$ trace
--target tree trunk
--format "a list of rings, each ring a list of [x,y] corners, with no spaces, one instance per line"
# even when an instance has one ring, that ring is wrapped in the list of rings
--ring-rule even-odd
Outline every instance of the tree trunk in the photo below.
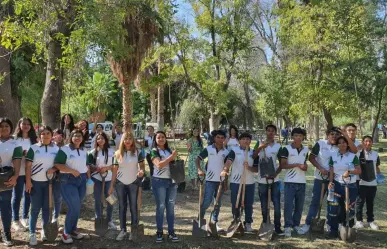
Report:
[[[384,92],[386,86],[383,86],[381,90],[379,91],[377,111],[376,117],[375,117],[372,131],[372,135],[374,142],[378,142],[379,140],[379,132],[377,130],[377,126],[380,116],[381,111],[382,103]]]
[[[124,130],[127,132],[132,132],[132,114],[133,108],[132,97],[132,93],[130,87],[130,83],[131,82],[127,81],[121,83],[123,100],[122,101],[123,107],[123,111],[122,115],[123,123]]]
[[[159,87],[158,88],[158,107],[157,116],[158,130],[164,130],[164,108],[165,110],[164,101],[164,88],[165,87],[161,86]]]
[[[317,141],[319,140],[319,129],[320,131],[319,124],[319,115],[315,115],[317,116],[314,116],[314,140]]]
[[[326,122],[326,129],[329,129],[333,127],[333,119],[330,111],[324,107],[323,110],[324,117]]]
[[[217,130],[219,128],[220,120],[220,115],[215,113],[214,108],[211,107],[210,110],[210,115],[209,122],[210,132],[214,130]]]
[[[247,121],[248,127],[249,129],[253,130],[254,119],[253,114],[252,106],[250,97],[249,86],[247,83],[244,83],[244,90],[246,102]]]
[[[157,122],[157,110],[156,95],[156,91],[152,90],[150,92],[150,99],[151,115],[151,122],[153,123]]]

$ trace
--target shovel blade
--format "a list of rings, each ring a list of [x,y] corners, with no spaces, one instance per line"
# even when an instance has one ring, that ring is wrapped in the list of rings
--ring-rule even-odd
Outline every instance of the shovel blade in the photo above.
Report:
[[[108,220],[103,218],[96,218],[94,226],[96,235],[100,236],[104,236],[108,231]]]
[[[57,222],[51,222],[49,223],[44,225],[43,227],[44,233],[48,241],[53,242],[57,238],[58,234],[58,226]]]
[[[273,224],[269,223],[262,223],[260,228],[258,232],[258,235],[261,240],[265,241],[269,241],[271,240],[275,229]]]
[[[220,237],[219,236],[218,232],[217,231],[216,222],[211,219],[209,222],[208,226],[209,226],[210,231],[209,231],[211,235],[212,236],[216,238]]]
[[[132,226],[131,228],[132,240],[136,242],[141,239],[144,235],[144,226],[143,224],[139,224],[135,226]]]
[[[355,241],[356,237],[356,230],[353,228],[348,227],[344,226],[343,225],[340,229],[340,233],[339,233],[341,240],[345,241],[343,242],[348,242],[350,243],[354,241]]]
[[[207,232],[205,228],[206,221],[204,219],[200,222],[196,220],[193,220],[192,235],[192,236],[197,237],[207,237]],[[200,224],[205,224],[202,226],[200,226]],[[203,228],[204,226],[204,230]]]
[[[242,222],[238,219],[234,219],[231,223],[227,230],[227,235],[225,235],[229,238],[233,236],[238,229],[240,231],[241,226],[243,230],[243,227]]]
[[[324,228],[326,220],[327,219],[312,219],[311,224],[311,231],[314,232],[320,233],[324,233]]]

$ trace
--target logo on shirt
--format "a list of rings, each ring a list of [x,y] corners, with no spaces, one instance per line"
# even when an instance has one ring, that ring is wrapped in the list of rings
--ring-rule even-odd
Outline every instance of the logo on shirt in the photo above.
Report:
[[[36,150],[35,154],[39,154],[40,152],[40,150]]]
[[[70,158],[71,159],[76,157],[74,155],[70,155],[69,159]]]

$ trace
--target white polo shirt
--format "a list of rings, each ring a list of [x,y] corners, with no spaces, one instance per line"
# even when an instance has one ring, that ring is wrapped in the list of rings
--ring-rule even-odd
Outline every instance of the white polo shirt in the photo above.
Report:
[[[245,150],[240,147],[239,147],[232,149],[227,156],[226,160],[229,160],[233,162],[231,166],[230,183],[233,183],[240,184],[243,173],[244,165],[246,154]],[[255,161],[253,158],[253,150],[249,149],[248,153],[247,151],[248,161],[249,167],[253,168],[253,167],[257,168],[258,166],[259,159],[258,157]],[[250,171],[251,170],[246,170],[246,184],[254,184],[255,180],[254,175],[257,174]]]
[[[54,166],[54,159],[58,153],[59,149],[55,144],[51,143],[50,145],[46,145],[38,143],[31,146],[27,153],[26,157],[26,161],[32,162],[31,171],[31,179],[35,181],[44,182],[48,181],[46,175],[47,170]]]
[[[160,168],[154,167],[153,177],[167,179],[171,179],[171,177],[170,168],[168,164],[166,167]],[[164,160],[171,155],[171,152],[172,151],[153,148],[150,153],[151,159],[152,160],[158,157],[162,161]]]
[[[114,165],[118,165],[117,178],[117,180],[126,185],[131,184],[137,179],[137,174],[139,170],[139,166],[138,164],[144,161],[144,158],[142,153],[138,150],[137,149],[133,155],[130,151],[126,151],[124,154],[121,162],[120,163],[116,157],[115,160]]]
[[[229,151],[235,148],[239,148],[239,142],[237,138],[229,138],[228,142],[227,143],[227,148]]]
[[[54,161],[54,164],[65,164],[68,168],[76,170],[80,173],[85,173],[88,171],[87,162],[87,152],[85,149],[81,148],[77,149],[75,148],[70,144],[64,146],[59,150],[57,155]]]
[[[30,138],[24,139],[26,138],[17,137],[16,140],[22,148],[23,150],[23,155],[21,163],[20,172],[19,176],[24,176],[25,174],[25,164],[26,160],[24,156],[24,151],[28,151],[32,144]]]
[[[217,150],[215,146],[215,144],[214,144],[207,147],[200,153],[198,157],[202,160],[203,160],[208,157],[208,164],[206,177],[206,181],[216,182],[220,182],[220,175],[222,170],[223,170],[226,157],[230,151],[224,148],[223,148],[218,151]]]
[[[105,154],[103,151],[99,151],[95,159],[95,149],[94,149],[88,153],[88,164],[92,164],[99,168],[107,167],[113,165],[114,151],[110,148],[108,148],[107,159],[107,163],[106,160]],[[90,175],[94,178],[102,182],[102,178],[101,176],[98,172],[94,172]],[[105,179],[105,181],[111,181],[112,177],[112,172],[113,171],[109,170],[107,175]]]
[[[328,142],[328,140],[319,140],[314,146],[312,149],[311,154],[315,156],[316,156],[316,160],[319,164],[323,168],[328,171],[330,170],[329,162],[332,155],[332,153],[337,153],[338,149],[336,145],[333,145]],[[314,178],[317,179],[322,180],[321,171],[316,168],[315,167],[314,174]]]
[[[305,164],[308,156],[309,149],[305,146],[302,146],[299,151],[297,148],[293,147],[293,144],[292,144],[285,146],[281,151],[281,159],[286,157],[287,161],[287,164]],[[306,183],[305,171],[304,171],[297,167],[294,168],[288,169],[286,169],[286,171],[284,181],[286,183]]]
[[[344,183],[343,177],[342,177],[345,172],[349,170],[349,164],[352,163],[356,166],[359,166],[359,160],[355,153],[349,152],[344,153],[346,154],[340,154],[338,151],[337,153],[333,153],[330,160],[330,167],[333,167],[334,173],[334,178],[337,182]],[[349,184],[350,183],[355,183],[356,181],[356,177],[351,177]],[[349,181],[349,176],[346,180],[346,183],[348,179]]]
[[[22,148],[17,141],[12,138],[9,139],[5,141],[0,140],[0,163],[4,168],[4,166],[13,167],[13,163],[12,163],[14,159],[22,159],[23,155],[23,150]]]

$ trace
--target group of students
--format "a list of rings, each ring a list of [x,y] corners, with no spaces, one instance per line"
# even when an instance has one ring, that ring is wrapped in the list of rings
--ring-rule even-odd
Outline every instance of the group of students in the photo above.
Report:
[[[137,207],[138,191],[145,173],[145,157],[150,165],[152,189],[156,206],[156,242],[162,242],[164,238],[163,228],[165,211],[168,228],[168,239],[174,242],[180,241],[175,232],[175,203],[177,192],[177,185],[171,177],[170,163],[177,157],[177,151],[170,148],[164,131],[154,132],[153,127],[148,127],[148,134],[142,146],[147,148],[145,156],[136,145],[136,140],[131,132],[123,132],[119,125],[115,123],[116,152],[109,147],[109,137],[98,127],[91,134],[94,139],[93,149],[89,152],[82,146],[89,136],[87,121],[83,120],[74,125],[71,116],[67,114],[63,117],[63,129],[54,131],[48,126],[39,127],[38,138],[29,118],[20,118],[13,137],[13,123],[7,118],[0,118],[0,155],[2,167],[13,167],[15,173],[0,188],[0,209],[3,226],[3,244],[12,247],[11,222],[15,230],[28,228],[30,233],[29,240],[30,245],[37,245],[36,226],[40,210],[42,210],[42,225],[49,223],[48,176],[54,174],[56,179],[53,184],[54,192],[54,223],[59,215],[62,198],[68,207],[61,241],[67,244],[85,236],[77,230],[77,224],[80,217],[81,206],[86,194],[86,183],[90,178],[94,183],[95,217],[100,218],[102,214],[101,201],[102,182],[105,182],[105,198],[116,191],[119,204],[120,231],[116,239],[121,240],[128,236],[126,224],[126,212],[129,206],[132,227],[138,226]],[[306,135],[302,128],[294,128],[291,133],[292,143],[283,147],[275,141],[277,127],[269,124],[266,128],[266,140],[251,149],[252,135],[248,133],[238,134],[238,130],[234,125],[230,129],[229,139],[221,130],[214,132],[214,143],[204,148],[198,130],[194,129],[188,143],[189,156],[188,160],[189,176],[194,187],[205,180],[204,198],[200,208],[202,218],[216,195],[219,185],[224,186],[221,195],[228,189],[227,178],[230,184],[232,211],[233,216],[239,217],[241,211],[235,207],[239,187],[244,169],[247,171],[245,180],[246,188],[244,202],[246,231],[253,231],[252,227],[256,177],[258,177],[258,188],[261,204],[263,222],[267,221],[268,188],[272,188],[271,197],[274,207],[274,221],[276,233],[291,237],[292,229],[299,234],[306,234],[309,230],[311,221],[317,214],[320,193],[324,179],[328,181],[327,188],[335,192],[336,199],[328,203],[328,219],[327,228],[330,239],[337,237],[338,225],[344,225],[344,188],[347,183],[350,189],[351,217],[350,227],[354,225],[355,207],[356,201],[356,228],[364,227],[362,220],[362,208],[367,202],[367,221],[372,229],[379,229],[374,221],[373,206],[376,190],[376,182],[354,177],[362,172],[359,165],[361,160],[372,160],[375,173],[380,173],[379,167],[380,162],[377,152],[372,151],[372,137],[364,136],[362,143],[356,141],[356,125],[348,124],[344,133],[337,127],[327,130],[327,140],[319,140],[310,152],[302,143]],[[315,176],[312,199],[304,227],[300,225],[305,197],[307,163],[308,159],[315,168]],[[270,177],[271,182],[260,175],[260,162],[261,158],[272,158],[276,174]],[[285,169],[284,199],[284,231],[281,230],[280,182],[278,174]],[[113,206],[108,204],[106,208],[109,228],[116,229],[112,219]],[[211,219],[217,224],[217,231],[223,230],[217,223],[221,205],[222,195]],[[23,222],[19,222],[18,213],[22,194],[24,198]],[[41,239],[46,239],[42,228]],[[29,213],[29,201],[31,201],[31,210]],[[203,161],[207,158],[206,167]]]

